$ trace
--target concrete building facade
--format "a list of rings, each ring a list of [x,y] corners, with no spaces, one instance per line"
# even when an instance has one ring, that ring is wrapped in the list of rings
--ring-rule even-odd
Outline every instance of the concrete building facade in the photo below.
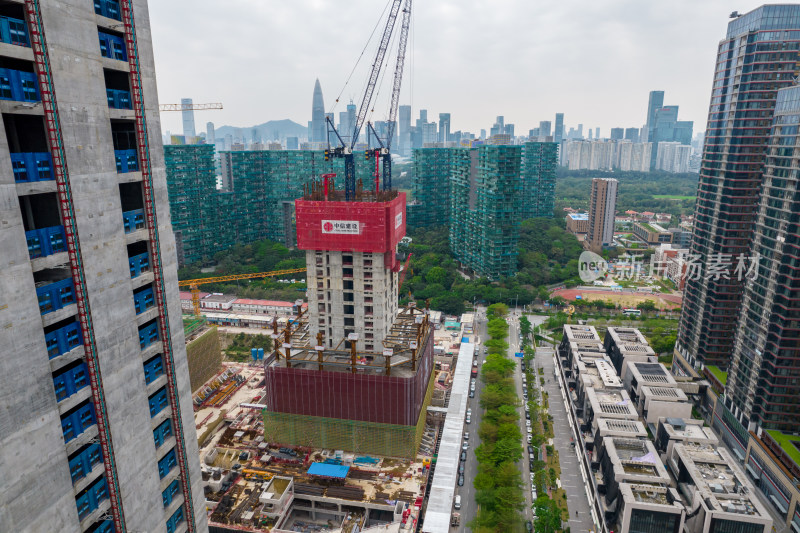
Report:
[[[171,230],[159,119],[158,102],[146,0],[32,2],[6,2],[0,8],[16,29],[11,38],[3,31],[0,55],[12,71],[8,91],[0,95],[3,113],[0,145],[0,247],[3,251],[0,284],[4,296],[0,311],[2,354],[2,413],[0,417],[0,462],[6,466],[0,492],[0,531],[207,531],[177,280],[175,241]]]

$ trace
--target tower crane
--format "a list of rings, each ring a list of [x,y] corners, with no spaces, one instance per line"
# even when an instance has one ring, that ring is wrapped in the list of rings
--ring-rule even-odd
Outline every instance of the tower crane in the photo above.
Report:
[[[386,54],[403,0],[393,0],[389,13],[361,102],[349,144],[344,142],[330,117],[326,117],[328,129],[328,148],[325,152],[326,161],[332,156],[345,159],[345,201],[355,200],[355,165],[353,151],[365,122],[380,75],[383,68]],[[395,70],[389,117],[389,130],[385,144],[380,139],[371,124],[367,121],[367,126],[378,140],[379,146],[372,154],[368,149],[365,155],[368,159],[373,156],[383,160],[383,190],[391,190],[391,167],[390,148],[398,106],[410,20],[412,0],[405,0]],[[340,145],[330,149],[330,131],[334,134]],[[376,160],[376,182],[378,180]]]
[[[288,269],[257,273],[241,274],[203,278],[179,281],[179,287],[189,287],[192,294],[192,305],[195,317],[200,315],[199,292],[199,285],[206,284],[229,281],[249,279],[257,279],[267,277],[284,275],[305,272],[307,268],[299,268],[295,269]]]

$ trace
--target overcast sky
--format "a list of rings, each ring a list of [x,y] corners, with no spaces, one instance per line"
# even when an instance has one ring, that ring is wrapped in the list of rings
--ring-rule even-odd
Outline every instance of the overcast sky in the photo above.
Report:
[[[564,111],[566,126],[600,127],[602,136],[608,136],[610,127],[640,127],[645,120],[648,91],[666,90],[665,104],[680,105],[679,119],[695,121],[695,133],[705,128],[717,44],[724,36],[730,11],[746,12],[760,5],[716,0],[417,0],[413,5],[413,19],[400,104],[411,104],[414,118],[425,108],[431,121],[441,112],[451,112],[451,129],[474,132],[490,127],[498,114],[515,125],[518,135]],[[377,45],[374,37],[348,87],[344,84],[386,5],[385,0],[156,0],[149,2],[160,103],[178,103],[181,97],[192,97],[195,103],[223,102],[224,110],[195,113],[198,134],[207,124],[245,126],[287,118],[304,125],[310,120],[314,80],[320,78],[327,111],[341,112],[351,97],[358,102]],[[385,119],[396,50],[392,51],[374,119]],[[162,129],[181,132],[180,113],[162,113]],[[334,109],[335,99],[342,92],[342,100]]]

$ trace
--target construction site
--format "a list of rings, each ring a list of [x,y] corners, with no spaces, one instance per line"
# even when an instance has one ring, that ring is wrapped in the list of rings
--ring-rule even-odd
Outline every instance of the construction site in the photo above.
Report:
[[[222,363],[216,374],[196,389],[193,397],[204,491],[212,531],[333,532],[368,531],[414,531],[426,496],[440,441],[462,335],[469,334],[455,316],[440,325],[441,313],[411,307],[402,309],[383,343],[393,351],[363,352],[353,340],[347,349],[316,350],[316,340],[309,334],[308,313],[301,314],[293,326],[278,332],[278,349],[251,363]],[[201,339],[207,334],[201,330],[191,336]]]

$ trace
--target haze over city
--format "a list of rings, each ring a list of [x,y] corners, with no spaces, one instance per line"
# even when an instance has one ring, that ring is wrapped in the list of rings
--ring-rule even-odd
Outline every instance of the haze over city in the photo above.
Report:
[[[649,90],[665,90],[671,103],[680,106],[682,119],[694,121],[696,132],[705,130],[716,48],[733,10],[747,11],[747,6],[724,0],[651,2],[632,0],[556,2],[449,0],[415,3],[401,104],[412,104],[414,116],[420,108],[453,114],[452,129],[474,132],[490,127],[497,115],[503,115],[521,131],[538,126],[539,120],[551,120],[556,112],[565,112],[565,124],[597,128],[607,137],[610,127],[642,127]],[[222,102],[225,110],[198,114],[198,124],[246,126],[286,117],[304,126],[309,119],[314,79],[320,78],[327,111],[341,112],[352,97],[357,103],[376,44],[373,39],[337,108],[332,107],[385,4],[363,0],[342,3],[307,0],[285,2],[231,1],[221,10],[218,3],[207,0],[152,1],[150,8],[160,103],[178,103],[182,97],[191,97],[196,102]],[[162,114],[162,130],[180,131],[180,115]],[[384,120],[385,105],[378,105],[374,120]],[[384,101],[390,92],[388,75],[380,96]]]

